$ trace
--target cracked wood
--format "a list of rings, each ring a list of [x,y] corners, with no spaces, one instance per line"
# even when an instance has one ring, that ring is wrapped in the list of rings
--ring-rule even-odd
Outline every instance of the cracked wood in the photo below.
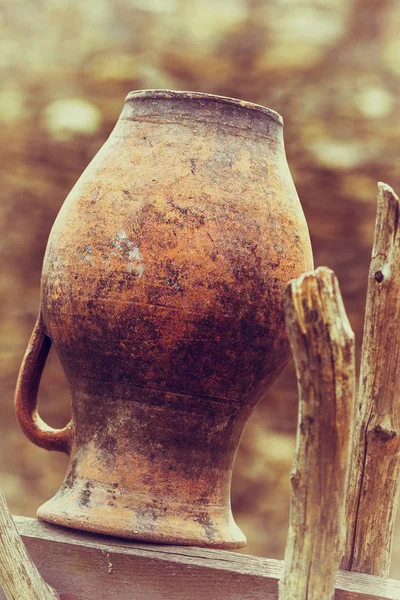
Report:
[[[44,581],[33,563],[19,534],[16,526],[9,512],[4,494],[0,487],[0,596],[2,596],[1,591],[2,587],[7,600],[58,600],[59,598],[55,591]]]
[[[291,476],[292,487],[289,530],[286,549],[284,573],[280,585],[280,600],[328,600],[334,597],[336,575],[343,551],[345,536],[345,521],[344,506],[354,413],[355,393],[355,375],[354,336],[345,311],[336,277],[331,270],[322,267],[295,280],[288,285],[285,304],[287,328],[294,356],[298,381],[299,397],[299,415],[295,456]]]
[[[400,376],[400,275],[399,198],[387,184],[378,183],[378,206],[372,257],[370,266],[358,396],[356,426],[348,491],[347,510],[348,529],[345,554],[342,563],[344,569],[384,576],[389,574],[393,532],[400,485],[400,406],[399,398]]]

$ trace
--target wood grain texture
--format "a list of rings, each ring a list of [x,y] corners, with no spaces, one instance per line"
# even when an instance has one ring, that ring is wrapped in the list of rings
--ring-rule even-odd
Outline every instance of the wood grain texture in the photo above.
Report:
[[[295,280],[288,285],[285,304],[287,328],[294,356],[298,381],[299,397],[299,415],[295,456],[291,476],[292,487],[289,530],[285,558],[285,569],[280,585],[280,600],[328,600],[334,597],[335,580],[345,542],[345,514],[344,510],[354,415],[355,397],[355,371],[354,336],[345,311],[336,277],[331,270],[322,267]]]
[[[19,517],[15,519],[19,531],[33,559],[43,575],[57,590],[61,600],[164,600],[278,600],[278,581],[281,575],[283,565],[281,561],[250,556],[224,551],[186,547],[163,546],[150,544],[139,544],[115,538],[83,533],[45,524],[34,519]],[[337,578],[335,600],[400,600],[400,582],[357,573],[339,572]],[[0,592],[0,600],[4,600],[4,596]]]
[[[26,548],[17,530],[16,526],[8,509],[5,497],[3,492],[0,488],[0,585],[6,595],[1,597],[11,600],[58,600],[58,595],[42,578],[27,552]]]
[[[350,473],[347,503],[347,515],[348,529],[345,553],[341,568],[383,576],[389,575],[392,539],[400,486],[400,403],[399,399],[400,377],[400,258],[399,199],[389,185],[378,183],[378,204],[374,243],[370,267],[357,408],[356,428],[354,438],[353,459]]]

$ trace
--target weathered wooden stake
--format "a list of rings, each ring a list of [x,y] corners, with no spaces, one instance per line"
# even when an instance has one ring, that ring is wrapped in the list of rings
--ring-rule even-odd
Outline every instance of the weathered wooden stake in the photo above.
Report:
[[[8,600],[59,600],[59,596],[42,578],[28,554],[8,509],[5,497],[0,488],[0,584]]]
[[[284,574],[280,582],[280,600],[328,600],[334,597],[335,579],[344,547],[345,535],[345,513],[344,508],[354,415],[355,387],[354,335],[345,312],[337,280],[333,272],[322,266],[314,272],[307,273],[288,285],[285,306],[287,327],[296,365],[299,393],[299,415],[296,450],[291,477],[292,487],[289,530],[285,558]]]
[[[400,254],[399,199],[392,189],[384,183],[378,183],[378,206],[373,249],[370,267],[359,388],[357,402],[357,415],[347,500],[347,515],[348,531],[342,568],[355,571],[387,577],[389,573],[393,531],[400,486]]]

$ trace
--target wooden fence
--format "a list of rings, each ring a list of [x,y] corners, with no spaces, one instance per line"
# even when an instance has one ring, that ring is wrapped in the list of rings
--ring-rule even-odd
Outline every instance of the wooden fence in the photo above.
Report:
[[[18,517],[16,523],[23,540],[34,562],[42,575],[57,591],[61,600],[278,600],[278,583],[284,566],[282,561],[244,555],[228,551],[131,543],[105,537],[70,531],[59,527],[47,525],[36,520]],[[341,571],[337,576],[335,600],[400,600],[400,582],[369,575]],[[15,596],[20,600],[31,600],[34,596]],[[5,599],[0,590],[0,600]],[[47,600],[46,596],[38,596],[43,600]]]
[[[400,582],[388,579],[393,531],[400,486],[400,319],[400,258],[399,199],[389,186],[379,183],[377,220],[369,277],[360,380],[356,395],[354,336],[348,321],[335,274],[324,266],[288,284],[285,302],[287,327],[296,365],[299,391],[299,414],[296,449],[291,478],[292,487],[289,531],[284,562],[223,551],[136,543],[64,529],[21,517],[12,519],[0,493],[0,583],[8,600],[160,600],[284,600],[376,599],[400,600]]]

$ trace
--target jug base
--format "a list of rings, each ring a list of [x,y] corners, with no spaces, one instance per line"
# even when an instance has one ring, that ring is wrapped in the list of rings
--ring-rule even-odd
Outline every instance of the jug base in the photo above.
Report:
[[[223,549],[238,549],[246,545],[246,539],[226,507],[182,507],[173,511],[142,504],[138,501],[130,502],[126,497],[120,502],[116,499],[112,505],[101,501],[101,495],[92,490],[90,502],[82,503],[82,496],[78,497],[71,489],[66,493],[61,491],[39,508],[37,512],[38,519],[57,525],[89,532],[152,543],[204,547]]]

